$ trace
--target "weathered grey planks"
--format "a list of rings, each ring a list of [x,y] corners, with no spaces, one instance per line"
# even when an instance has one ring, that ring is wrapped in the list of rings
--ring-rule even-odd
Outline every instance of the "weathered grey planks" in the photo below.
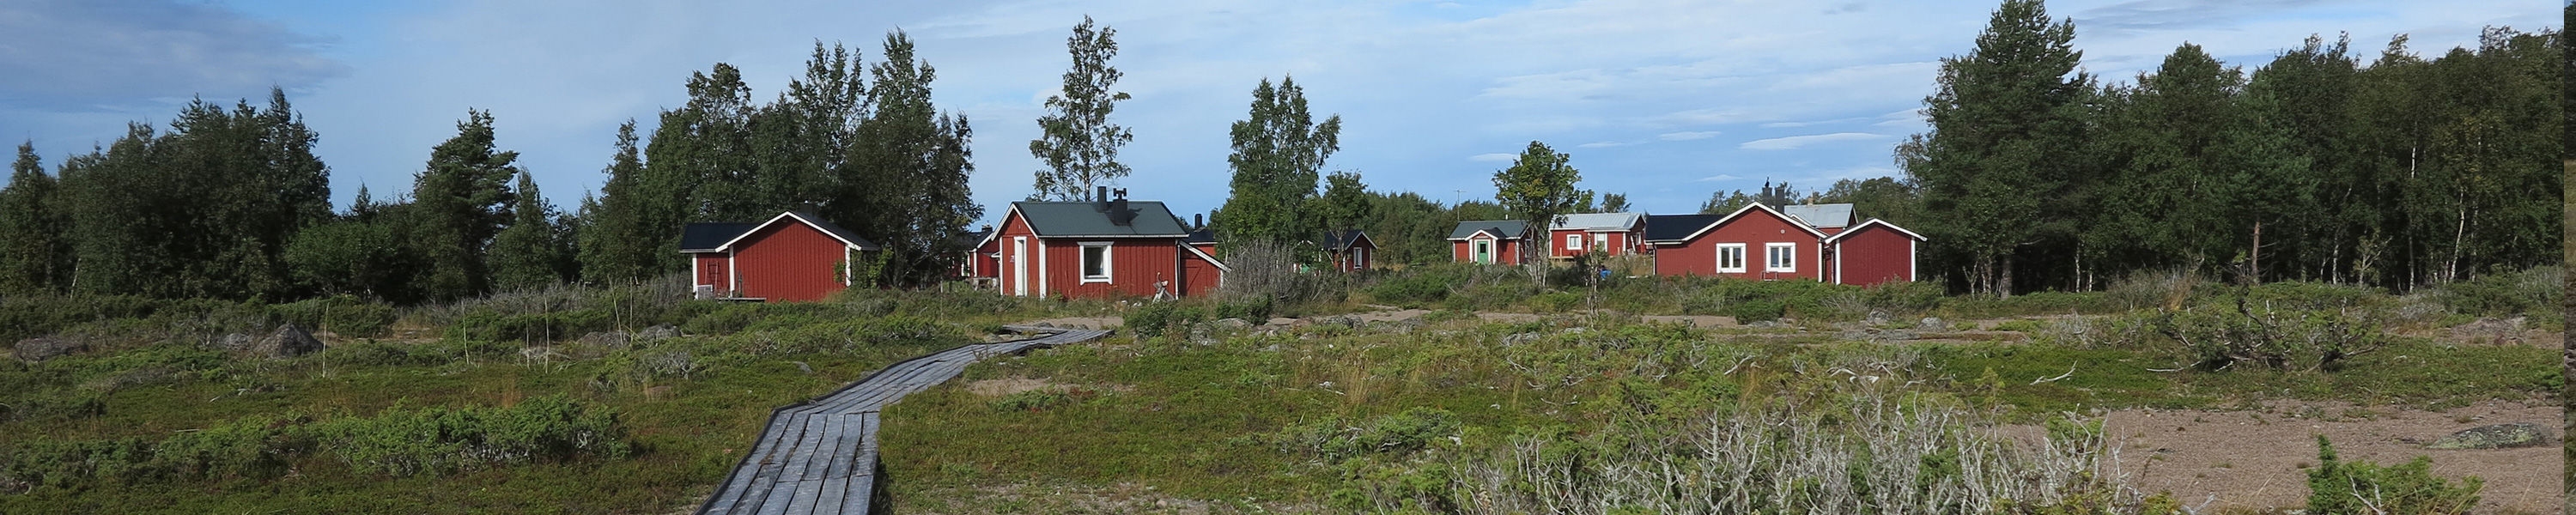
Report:
[[[1043,338],[1007,342],[966,345],[896,363],[821,398],[776,409],[755,444],[722,486],[697,511],[701,514],[814,515],[859,515],[867,513],[876,484],[878,411],[905,396],[944,382],[960,374],[967,365],[989,356],[1017,353],[1031,348],[1087,341],[1107,335],[1108,331],[1096,330],[1006,326],[1015,331],[1046,334]]]

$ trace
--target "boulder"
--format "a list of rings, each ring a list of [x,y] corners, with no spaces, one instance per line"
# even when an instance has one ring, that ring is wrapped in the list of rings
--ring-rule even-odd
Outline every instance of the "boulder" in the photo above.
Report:
[[[1888,323],[1891,318],[1889,314],[1883,311],[1872,310],[1864,318],[1864,323],[1870,325],[1883,325]]]
[[[2539,446],[2545,444],[2549,438],[2547,431],[2539,425],[2525,422],[2517,422],[2477,427],[2454,433],[2425,446],[2429,449],[2486,449]]]
[[[577,343],[594,346],[614,348],[627,346],[632,336],[624,331],[607,331],[605,332],[593,332],[586,334],[577,340]]]
[[[1939,330],[1945,330],[1947,327],[1942,319],[1937,317],[1927,317],[1920,320],[1917,327],[1922,329]]]
[[[1518,333],[1504,336],[1501,341],[1504,346],[1512,346],[1537,341],[1544,336],[1538,333]]]
[[[250,352],[256,345],[256,338],[244,333],[229,333],[216,338],[212,343],[216,348],[227,351],[242,352]]]
[[[1213,329],[1222,330],[1240,330],[1247,329],[1254,326],[1249,322],[1239,318],[1225,318],[1208,323]]]
[[[49,337],[39,337],[18,341],[13,348],[13,356],[21,361],[36,362],[85,350],[89,347],[84,343],[72,340]]]
[[[631,338],[633,342],[638,344],[649,343],[665,339],[675,338],[682,335],[676,327],[665,324],[649,327],[634,334]]]
[[[305,330],[289,322],[266,338],[256,340],[249,350],[253,353],[272,358],[288,358],[317,352],[327,348],[324,344]]]

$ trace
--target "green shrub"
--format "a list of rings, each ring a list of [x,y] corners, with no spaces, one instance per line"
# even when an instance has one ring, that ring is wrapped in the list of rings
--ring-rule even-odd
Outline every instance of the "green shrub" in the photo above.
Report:
[[[1464,269],[1452,266],[1432,266],[1415,268],[1396,273],[1365,290],[1374,301],[1410,308],[1418,308],[1442,301],[1449,297],[1452,285],[1463,284],[1467,277]]]
[[[1778,300],[1760,299],[1738,301],[1727,305],[1722,312],[1726,315],[1733,317],[1739,323],[1747,323],[1780,320],[1786,313],[1786,304]]]
[[[1032,412],[1043,411],[1096,398],[1100,395],[1098,391],[1086,388],[1074,388],[1065,390],[1047,389],[1030,390],[1007,395],[989,402],[988,406],[997,411],[1008,412]]]
[[[384,303],[362,301],[353,296],[341,295],[270,306],[268,310],[271,316],[317,332],[328,331],[343,337],[367,337],[381,335],[396,319],[393,307]]]
[[[1234,318],[1257,324],[1268,321],[1273,311],[1273,302],[1267,297],[1250,297],[1226,301],[1217,306],[1211,318],[1218,319]]]
[[[2466,478],[2458,485],[2429,473],[2429,457],[2419,456],[2405,465],[2383,466],[2364,461],[2341,462],[2326,436],[2318,435],[2320,465],[2309,472],[2308,482],[2311,492],[2306,513],[2323,515],[2336,515],[2369,513],[2399,515],[2443,515],[2468,513],[2478,502],[2483,480],[2476,477]]]
[[[1185,302],[1150,302],[1132,309],[1125,314],[1123,324],[1128,331],[1138,337],[1150,338],[1162,335],[1173,330],[1182,328],[1205,319],[1207,310],[1197,305]]]
[[[2011,331],[2029,333],[2038,333],[2045,328],[2043,321],[2027,319],[2015,319],[1999,322],[1994,329],[2000,331]]]
[[[0,422],[17,421],[65,420],[95,417],[105,415],[105,404],[102,392],[79,390],[63,390],[36,394],[0,403]]]
[[[2542,266],[2518,272],[2484,274],[2471,280],[2441,285],[2435,288],[2435,299],[2454,313],[2472,316],[2502,316],[2527,315],[2553,320],[2563,317],[2561,302],[2564,297],[2563,268],[2555,266]]]
[[[450,359],[438,352],[415,352],[415,346],[388,343],[363,339],[327,348],[322,354],[323,361],[334,364],[361,366],[425,366],[446,363]]]
[[[1335,418],[1287,427],[1269,436],[1270,443],[1282,452],[1314,458],[1329,464],[1365,455],[1377,454],[1402,456],[1431,447],[1436,440],[1458,435],[1463,425],[1454,414],[1442,409],[1417,406],[1403,411],[1359,422]]]
[[[467,407],[453,408],[392,409],[373,417],[341,419],[322,423],[315,429],[320,440],[354,470],[398,476],[438,475],[497,466],[566,461],[585,455],[611,459],[623,458],[628,451],[624,429],[613,410],[582,405],[560,395],[532,398],[512,407],[496,408]]]
[[[1543,312],[1568,312],[1584,305],[1586,300],[1585,295],[1569,292],[1549,292],[1530,297],[1529,302],[1536,309]]]

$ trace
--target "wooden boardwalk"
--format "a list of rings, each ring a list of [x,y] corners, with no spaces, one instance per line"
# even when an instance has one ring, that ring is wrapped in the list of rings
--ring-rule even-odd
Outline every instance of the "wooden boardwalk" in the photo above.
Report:
[[[875,491],[878,447],[875,435],[879,425],[879,410],[909,394],[923,390],[959,375],[966,366],[987,357],[1021,352],[1032,348],[1087,341],[1107,335],[1109,331],[1011,326],[1012,330],[1050,334],[1036,339],[967,345],[897,363],[819,399],[776,409],[754,446],[723,485],[697,510],[699,514],[783,515],[867,514]]]

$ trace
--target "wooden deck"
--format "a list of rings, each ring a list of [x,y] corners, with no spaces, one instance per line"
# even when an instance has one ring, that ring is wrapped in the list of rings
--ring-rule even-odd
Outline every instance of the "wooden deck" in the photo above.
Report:
[[[787,515],[832,514],[857,515],[868,513],[876,488],[879,410],[909,394],[923,390],[959,375],[966,366],[987,357],[1021,352],[1032,348],[1087,341],[1107,335],[1109,331],[1011,326],[1011,330],[1050,334],[1038,339],[967,345],[897,363],[819,399],[776,409],[754,446],[723,485],[697,511],[701,514]]]

